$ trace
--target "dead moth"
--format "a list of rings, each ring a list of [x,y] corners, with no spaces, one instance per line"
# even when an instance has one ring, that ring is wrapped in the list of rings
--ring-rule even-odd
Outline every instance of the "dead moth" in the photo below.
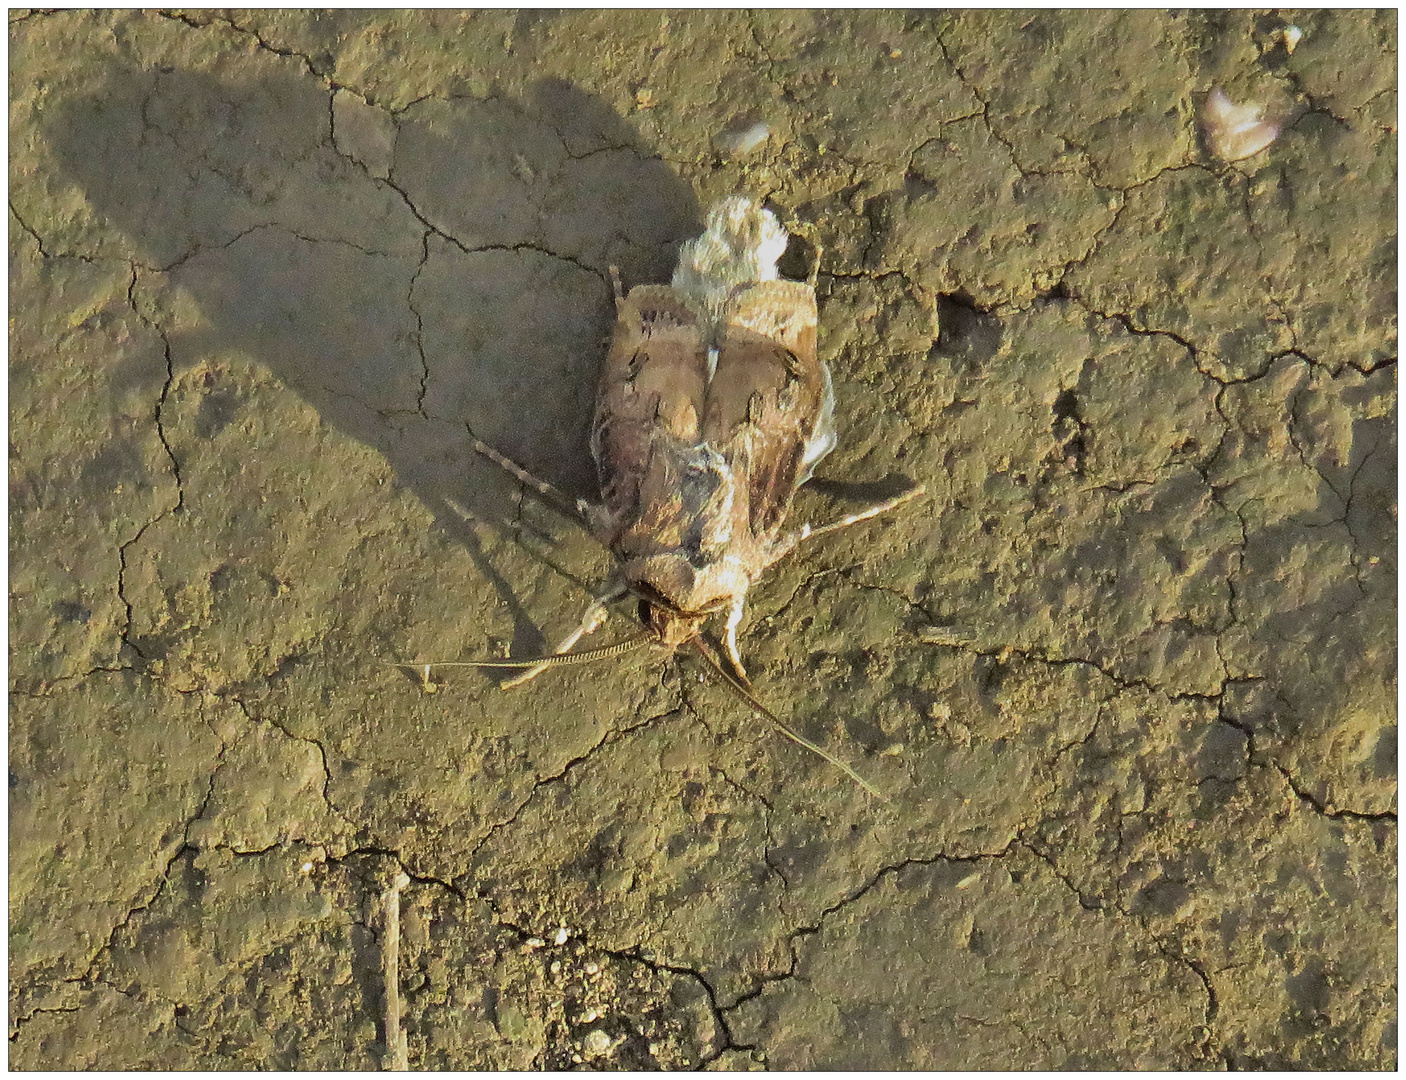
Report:
[[[671,285],[639,285],[624,294],[614,270],[617,317],[600,384],[590,444],[602,486],[602,503],[577,502],[575,510],[617,562],[613,573],[553,656],[534,661],[473,662],[473,666],[525,667],[503,686],[521,685],[550,666],[610,656],[649,642],[671,651],[681,645],[692,645],[731,687],[789,736],[838,766],[873,792],[849,767],[787,728],[754,698],[735,641],[750,585],[805,539],[873,517],[923,493],[922,486],[820,528],[786,526],[793,495],[837,443],[830,371],[817,357],[817,308],[814,284],[780,279],[776,266],[789,237],[774,215],[749,197],[733,196],[711,208],[703,235],[683,244]],[[603,625],[609,605],[633,594],[646,632],[614,646],[571,653],[577,642]],[[474,447],[554,502],[571,505],[554,489],[475,438]],[[726,616],[723,646],[732,671],[722,667],[703,635],[704,624],[715,615]]]

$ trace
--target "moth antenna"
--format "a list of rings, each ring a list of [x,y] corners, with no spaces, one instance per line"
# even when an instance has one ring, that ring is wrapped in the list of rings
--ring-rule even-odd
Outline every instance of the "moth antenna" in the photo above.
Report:
[[[595,632],[605,622],[608,612],[608,605],[624,594],[625,588],[618,580],[611,580],[601,595],[597,596],[587,608],[578,627],[553,649],[551,656],[567,655],[581,638]],[[501,689],[508,690],[532,680],[552,664],[539,661],[517,675],[503,681],[500,685]]]
[[[413,670],[421,674],[422,681],[428,681],[429,669],[439,667],[513,668],[550,667],[591,662],[618,656],[636,649],[652,640],[650,636],[645,634],[610,645],[572,653],[556,654],[540,658],[521,660],[502,660],[423,662],[404,662],[384,661],[383,665]]]
[[[885,795],[867,781],[850,766],[818,745],[805,738],[792,729],[763,704],[741,683],[716,660],[708,646],[698,636],[691,640],[699,653],[713,670],[733,692],[769,721],[784,735],[799,745],[813,752],[846,774],[870,795],[885,802],[889,801]]]

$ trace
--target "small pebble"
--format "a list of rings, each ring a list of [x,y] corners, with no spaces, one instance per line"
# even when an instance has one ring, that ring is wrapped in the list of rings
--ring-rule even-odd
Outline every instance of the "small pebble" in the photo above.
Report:
[[[589,961],[584,966],[585,973],[588,975],[596,975],[600,970],[599,965],[593,961]]]
[[[540,948],[546,945],[545,940],[539,937],[531,937],[526,940],[525,945],[529,948]]]
[[[921,628],[917,634],[919,640],[925,643],[954,646],[965,644],[971,641],[971,636],[958,627],[933,625]]]
[[[771,128],[764,122],[759,121],[742,128],[730,128],[716,135],[713,140],[714,147],[720,152],[733,157],[743,157],[758,149],[767,141],[771,134]]]
[[[553,974],[559,974],[562,968],[562,963],[558,960],[553,960],[549,966],[550,972]]]
[[[565,926],[561,926],[556,930],[553,940],[555,945],[561,946],[569,939],[570,935],[569,931]]]
[[[598,1056],[608,1053],[611,1047],[611,1040],[609,1035],[601,1029],[594,1029],[586,1035],[584,1042],[584,1048],[587,1054],[594,1056]]]

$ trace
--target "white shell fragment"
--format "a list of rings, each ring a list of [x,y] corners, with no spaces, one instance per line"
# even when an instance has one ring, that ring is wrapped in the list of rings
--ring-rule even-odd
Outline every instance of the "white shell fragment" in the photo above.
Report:
[[[1209,147],[1213,154],[1227,162],[1237,161],[1250,157],[1266,148],[1278,137],[1279,125],[1264,119],[1265,105],[1257,103],[1234,104],[1220,88],[1213,88],[1203,107],[1202,121]]]
[[[714,137],[713,142],[715,149],[724,154],[733,157],[743,157],[753,152],[763,145],[771,135],[771,128],[764,121],[757,121],[749,126],[729,128]]]
[[[1290,24],[1282,24],[1267,33],[1259,45],[1261,55],[1275,51],[1282,45],[1285,55],[1292,55],[1298,45],[1304,36],[1304,31],[1296,25]]]

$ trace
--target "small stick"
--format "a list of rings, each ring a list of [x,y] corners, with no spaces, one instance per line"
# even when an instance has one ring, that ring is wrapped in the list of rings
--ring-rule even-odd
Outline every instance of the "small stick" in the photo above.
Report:
[[[384,925],[382,942],[383,976],[385,996],[385,1033],[387,1069],[391,1071],[408,1071],[408,1047],[401,1023],[401,1005],[399,991],[398,961],[400,904],[400,893],[411,881],[404,869],[398,871],[383,896]]]

